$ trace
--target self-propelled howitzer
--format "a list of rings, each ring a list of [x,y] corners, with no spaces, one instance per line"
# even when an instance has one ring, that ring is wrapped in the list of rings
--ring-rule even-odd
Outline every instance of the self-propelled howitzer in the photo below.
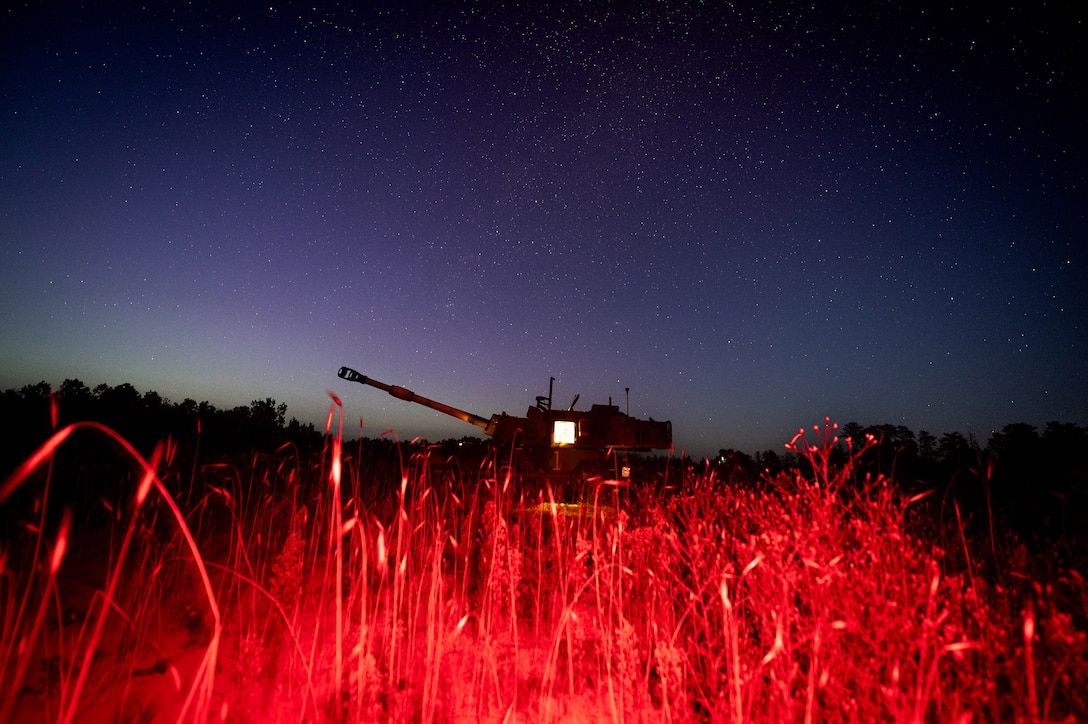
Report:
[[[522,469],[551,474],[599,473],[610,451],[644,452],[653,449],[670,449],[672,445],[672,430],[670,421],[641,420],[630,417],[613,404],[593,404],[587,412],[572,409],[578,398],[565,410],[552,409],[552,391],[550,383],[548,397],[538,396],[536,405],[529,407],[524,417],[511,416],[504,412],[486,418],[419,395],[403,387],[386,384],[365,376],[348,367],[341,367],[337,375],[342,379],[376,387],[399,399],[425,406],[478,427],[491,438],[492,444],[512,448]]]

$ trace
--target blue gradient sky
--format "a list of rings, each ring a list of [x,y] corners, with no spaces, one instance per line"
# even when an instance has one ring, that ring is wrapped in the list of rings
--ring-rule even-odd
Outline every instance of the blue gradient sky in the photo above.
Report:
[[[75,377],[231,407],[269,396],[288,404],[288,415],[323,426],[330,388],[343,397],[348,422],[363,417],[365,435],[457,437],[475,428],[335,377],[340,365],[480,414],[522,413],[556,376],[556,404],[622,401],[629,386],[631,414],[673,420],[677,448],[702,456],[720,448],[773,449],[822,418],[987,436],[1006,423],[1088,422],[1086,249],[1084,9],[935,9],[916,2],[830,11],[793,3],[704,9],[693,3],[443,5],[442,11],[320,9],[272,2],[259,6],[204,3],[125,10],[5,9],[0,30],[0,389]]]

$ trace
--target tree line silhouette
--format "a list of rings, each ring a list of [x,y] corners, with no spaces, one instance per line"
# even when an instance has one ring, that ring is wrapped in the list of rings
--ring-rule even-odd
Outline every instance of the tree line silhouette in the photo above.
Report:
[[[160,441],[169,437],[181,445],[195,448],[198,443],[205,452],[215,455],[259,450],[269,452],[288,442],[307,448],[320,446],[323,435],[310,424],[304,424],[293,418],[286,420],[286,405],[269,398],[252,401],[250,405],[221,409],[206,401],[198,402],[188,398],[179,403],[172,402],[154,391],[141,393],[129,382],[113,386],[101,384],[92,389],[78,379],[67,379],[55,390],[45,382],[4,391],[0,397],[0,418],[3,422],[4,462],[8,471],[55,430],[75,422],[95,421],[112,428],[145,455]]]
[[[172,472],[163,481],[172,494],[198,499],[212,486],[226,486],[229,478],[260,478],[280,482],[290,476],[266,474],[270,468],[283,465],[319,470],[328,441],[324,430],[287,416],[287,405],[272,398],[257,399],[246,405],[224,408],[187,398],[178,404],[153,391],[142,393],[130,384],[88,386],[79,379],[66,379],[57,389],[44,382],[0,392],[0,483],[5,480],[58,430],[75,423],[92,421],[112,429],[147,459],[158,444],[169,439]],[[87,433],[71,435],[52,455],[48,465],[39,466],[36,476],[57,481],[51,492],[54,515],[66,506],[77,512],[77,522],[102,524],[104,511],[113,511],[131,496],[135,477],[140,473],[133,459],[100,435]],[[353,440],[346,446],[359,480],[400,480],[401,465],[423,447],[425,442],[400,442],[391,437]],[[35,485],[23,485],[14,498],[0,507],[0,531],[8,529],[38,493]],[[306,475],[307,485],[321,476]]]
[[[0,423],[3,427],[4,470],[9,471],[56,429],[77,421],[94,420],[114,429],[142,452],[149,452],[156,443],[169,437],[183,446],[200,446],[207,454],[269,452],[289,442],[306,450],[320,448],[324,435],[311,424],[286,418],[287,406],[271,398],[253,400],[249,405],[223,409],[187,398],[177,404],[152,391],[141,393],[131,384],[88,386],[79,379],[66,379],[56,390],[45,381],[0,393]],[[850,454],[845,442],[860,451],[871,437],[872,442],[856,462],[856,469],[874,476],[880,474],[904,486],[939,483],[966,472],[988,476],[998,496],[1031,479],[1049,484],[1084,481],[1088,471],[1088,426],[1051,421],[1041,430],[1027,423],[1007,424],[983,445],[972,435],[946,431],[939,437],[924,429],[916,433],[903,425],[846,423],[837,431],[842,442],[836,453],[841,462]],[[723,448],[713,462],[720,475],[751,479],[803,466],[805,461],[794,453],[768,450],[752,454]]]
[[[324,438],[313,426],[286,419],[286,406],[268,398],[225,410],[189,399],[175,404],[153,391],[140,394],[132,384],[88,386],[78,379],[66,379],[58,389],[45,382],[0,392],[0,481],[4,480],[58,430],[76,422],[96,422],[111,428],[147,459],[162,440],[171,440],[170,456],[177,469],[189,470],[201,488],[208,480],[196,464],[257,453],[272,453],[289,442],[298,453],[320,449]],[[77,522],[101,524],[129,498],[139,469],[134,460],[101,435],[85,431],[69,436],[34,476],[39,480],[52,480],[50,513],[54,518],[64,507],[76,511]],[[20,487],[13,499],[0,506],[0,525],[14,525],[20,511],[33,508],[38,486],[29,484]],[[176,490],[181,487],[179,479],[169,481]]]
[[[997,511],[1016,529],[1036,529],[1062,522],[1088,508],[1088,426],[1053,421],[1039,429],[1027,423],[1009,423],[982,444],[972,435],[949,431],[938,436],[924,429],[917,433],[902,425],[846,423],[837,431],[840,441],[833,454],[833,464],[851,461],[858,480],[882,476],[907,492],[934,489],[972,513]],[[146,456],[160,441],[170,438],[184,455],[207,460],[227,455],[270,454],[288,445],[305,458],[323,449],[325,431],[286,417],[287,406],[271,398],[253,400],[249,405],[223,409],[187,398],[177,404],[152,391],[141,393],[131,384],[88,386],[78,379],[67,379],[55,390],[45,381],[0,393],[0,478],[5,478],[57,429],[78,421],[96,421],[113,429]],[[794,452],[768,450],[752,454],[724,448],[709,464],[722,482],[750,483],[786,470],[803,470],[808,461]],[[422,442],[400,444],[388,438],[364,439],[356,442],[360,467],[391,468],[420,449]],[[59,462],[93,459],[95,463],[70,462],[76,473],[109,464],[93,443],[75,439],[57,454]],[[656,460],[653,456],[643,464],[651,469]],[[443,449],[456,450],[461,440]]]
[[[999,497],[1019,495],[1018,487],[1030,484],[1037,493],[1043,488],[1078,487],[1088,479],[1088,429],[1076,423],[1047,422],[1042,431],[1027,423],[1007,423],[999,432],[993,432],[984,446],[973,436],[951,431],[937,436],[923,429],[917,435],[907,426],[886,424],[865,426],[857,422],[846,423],[837,431],[840,442],[834,451],[833,462],[844,463],[849,457],[854,457],[854,468],[860,475],[883,476],[906,488],[939,484],[965,474],[986,479],[993,494]],[[803,467],[806,460],[791,451],[779,454],[772,450],[751,455],[732,449],[721,449],[715,461],[720,473],[748,478]]]
[[[835,466],[850,463],[856,490],[881,476],[909,497],[926,495],[919,505],[942,528],[964,527],[972,539],[991,542],[1003,535],[1058,560],[1078,560],[1088,542],[1083,523],[1088,504],[1088,426],[1048,421],[1042,430],[1027,423],[1011,423],[992,433],[984,446],[973,436],[951,431],[937,436],[923,429],[917,434],[903,425],[864,425],[851,421],[837,430],[839,442],[832,451],[831,462]],[[751,455],[724,448],[712,464],[721,479],[744,485],[784,470],[805,470],[809,461],[792,451],[779,454],[771,450]]]

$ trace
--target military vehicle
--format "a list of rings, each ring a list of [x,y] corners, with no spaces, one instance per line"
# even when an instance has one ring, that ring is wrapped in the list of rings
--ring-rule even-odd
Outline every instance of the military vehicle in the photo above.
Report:
[[[491,445],[505,452],[509,450],[519,471],[558,477],[612,475],[613,461],[608,460],[611,453],[645,452],[655,449],[672,449],[672,422],[635,419],[624,413],[609,399],[609,404],[593,404],[588,411],[574,410],[578,395],[566,410],[552,409],[554,377],[550,379],[548,396],[537,396],[535,406],[529,407],[524,417],[511,416],[504,412],[486,418],[419,395],[403,387],[382,383],[347,367],[341,367],[337,373],[340,378],[381,389],[397,399],[415,403],[454,417],[479,428],[491,439]],[[630,476],[623,461],[615,465],[621,477]]]

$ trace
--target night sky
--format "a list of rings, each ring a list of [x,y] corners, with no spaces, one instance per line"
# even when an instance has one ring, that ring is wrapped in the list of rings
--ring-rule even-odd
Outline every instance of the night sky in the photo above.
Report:
[[[230,9],[231,3],[152,3],[128,10],[4,6],[0,24],[0,389],[75,378],[233,407],[269,397],[288,404],[288,416],[323,427],[331,389],[343,398],[347,427],[440,439],[479,432],[468,425],[335,377],[341,365],[481,415],[524,412],[555,376],[555,405],[613,401],[637,416],[673,420],[676,450],[706,456],[722,448],[777,451],[800,427],[831,419],[974,435],[982,442],[1007,423],[1088,422],[1088,254],[1085,193],[1086,13],[1081,3],[1001,3],[825,3],[443,3],[432,13],[364,3],[329,9],[275,2]]]

